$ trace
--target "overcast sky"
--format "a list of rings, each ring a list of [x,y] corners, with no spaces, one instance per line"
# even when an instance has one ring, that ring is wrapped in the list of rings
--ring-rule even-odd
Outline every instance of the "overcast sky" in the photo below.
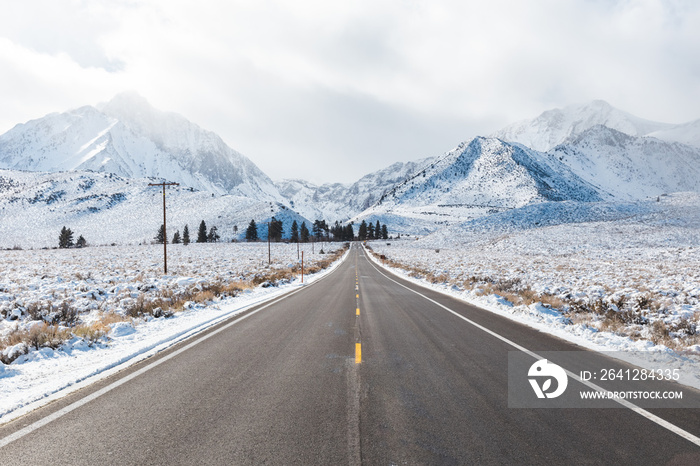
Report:
[[[679,123],[700,118],[700,2],[692,0],[483,0],[288,0],[0,0],[0,134],[19,123],[54,112],[107,101],[120,92],[134,89],[159,109],[177,112],[206,129],[216,132],[233,148],[245,154],[274,179],[302,178],[317,182],[349,182],[392,163],[439,155],[475,135],[486,135],[513,121],[534,117],[547,109],[602,99],[623,110],[650,120]]]

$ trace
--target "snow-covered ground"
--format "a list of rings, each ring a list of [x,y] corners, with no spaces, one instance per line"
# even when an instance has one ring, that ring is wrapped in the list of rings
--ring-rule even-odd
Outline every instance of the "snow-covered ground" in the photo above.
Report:
[[[462,224],[419,239],[373,241],[368,244],[376,254],[386,256],[389,264],[402,274],[490,310],[587,347],[602,351],[658,352],[657,357],[669,358],[686,368],[684,383],[700,388],[700,194],[679,193],[652,200],[626,204],[545,203],[494,215]]]
[[[271,244],[272,265],[268,267],[268,247],[266,243],[204,243],[168,247],[168,275],[163,274],[161,245],[105,247],[93,247],[81,249],[0,251],[0,353],[5,360],[14,359],[10,364],[0,363],[0,424],[60,395],[106,376],[258,303],[300,286],[299,277],[284,278],[284,274],[298,264],[295,244]],[[38,349],[23,341],[7,346],[13,336],[42,327],[47,321],[57,332],[74,330],[58,345],[40,344]],[[313,255],[310,244],[301,245],[306,270],[331,257],[327,254],[319,254],[321,246],[327,251],[340,250],[341,244],[315,244]],[[305,283],[318,279],[325,271],[304,279]],[[75,334],[81,326],[95,331]],[[70,328],[65,324],[71,317],[75,320]]]

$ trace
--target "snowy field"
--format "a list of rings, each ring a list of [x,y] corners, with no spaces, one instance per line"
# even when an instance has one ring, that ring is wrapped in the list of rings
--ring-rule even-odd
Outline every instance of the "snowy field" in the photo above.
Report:
[[[300,286],[296,245],[271,244],[272,265],[268,267],[268,247],[266,243],[214,243],[210,244],[170,245],[168,249],[168,275],[163,274],[162,245],[101,247],[55,250],[0,250],[0,355],[5,363],[0,363],[0,424],[50,400],[60,390],[77,388],[144,358],[245,309],[250,306]],[[316,271],[332,258],[332,254],[319,254],[320,249],[340,251],[342,244],[315,244],[313,255],[311,244],[303,244],[305,271]],[[317,273],[304,281],[316,280],[323,273]]]
[[[700,194],[681,193],[632,204],[541,204],[465,223],[423,238],[369,242],[374,252],[387,258],[386,263],[407,276],[485,308],[587,347],[605,351],[644,351],[671,354],[673,359],[694,368],[694,380],[684,380],[689,384],[700,387],[700,251]]]

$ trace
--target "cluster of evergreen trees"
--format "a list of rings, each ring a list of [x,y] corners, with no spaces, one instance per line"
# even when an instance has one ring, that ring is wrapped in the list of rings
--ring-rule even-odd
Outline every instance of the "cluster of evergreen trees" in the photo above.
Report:
[[[378,239],[388,239],[388,230],[386,224],[382,225],[381,226],[378,220],[374,226],[371,222],[367,223],[363,220],[359,228],[358,234],[358,238],[360,241]]]
[[[266,222],[268,229],[268,234],[271,241],[277,242],[282,241],[284,232],[283,227],[283,221],[272,217],[270,222]],[[246,241],[257,241],[261,238],[258,233],[258,226],[253,218],[246,230],[245,237]],[[295,229],[298,236],[298,227],[296,221],[294,221],[292,227],[292,235],[294,235]]]
[[[336,220],[335,226],[331,227],[330,232],[334,237],[340,241],[354,241],[354,232],[353,225],[350,223],[344,226],[339,224]]]
[[[69,248],[76,247],[81,248],[87,245],[85,238],[81,234],[79,237],[75,243],[74,243],[72,230],[64,226],[61,230],[59,237],[59,248]]]
[[[202,220],[199,227],[196,241],[197,243],[218,242],[220,238],[217,227],[213,226],[207,231],[207,226],[204,220]],[[186,245],[191,242],[189,228],[186,223],[181,236],[179,229],[175,231],[171,242],[174,244],[182,244]],[[164,226],[161,225],[154,239],[157,244],[163,244],[167,239],[164,234]]]
[[[359,228],[359,232],[356,239],[353,224],[342,225],[336,221],[334,226],[330,227],[325,220],[315,220],[310,232],[305,221],[299,226],[295,219],[291,225],[289,241],[293,243],[300,242],[304,243],[309,242],[312,238],[316,241],[351,241],[358,239],[362,241],[374,239],[388,239],[388,230],[386,225],[381,225],[379,221],[374,224],[370,223],[368,224],[363,220]],[[282,241],[284,232],[282,221],[272,217],[271,222],[265,224],[269,226],[269,236],[270,240],[275,242]],[[254,220],[252,220],[246,230],[245,237],[246,241],[257,241],[261,239],[258,230],[258,226]]]

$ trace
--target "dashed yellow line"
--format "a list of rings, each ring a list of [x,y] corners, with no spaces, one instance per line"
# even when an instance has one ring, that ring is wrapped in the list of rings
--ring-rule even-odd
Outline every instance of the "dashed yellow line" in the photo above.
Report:
[[[355,290],[357,291],[356,296],[357,301],[356,312],[356,316],[360,316],[359,299],[359,278],[356,272],[356,281]],[[361,361],[361,343],[356,342],[355,349],[355,363],[360,365]]]

